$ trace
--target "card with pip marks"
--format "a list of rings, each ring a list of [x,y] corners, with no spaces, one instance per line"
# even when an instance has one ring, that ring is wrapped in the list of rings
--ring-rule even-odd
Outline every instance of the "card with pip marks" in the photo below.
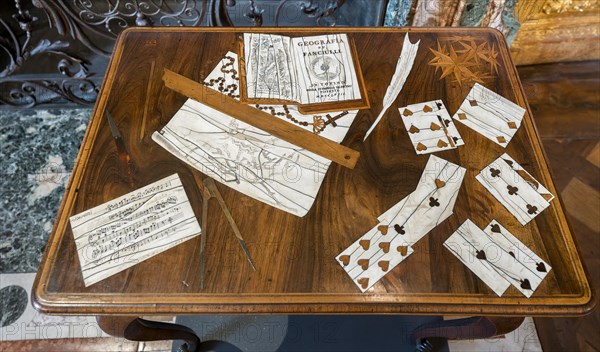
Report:
[[[337,260],[360,290],[364,293],[413,252],[411,247],[400,244],[400,239],[391,232],[388,232],[387,226],[383,226],[376,225],[336,257]]]
[[[525,170],[511,157],[505,153],[499,158],[502,160],[516,173],[532,188],[543,197],[546,201],[550,202],[554,199],[554,195],[541,184],[530,174]]]
[[[444,244],[453,254],[500,296],[504,293],[507,287],[511,284],[527,297],[529,298],[539,286],[551,268],[505,228],[494,220],[483,230],[479,229],[472,221],[467,219],[459,228]]]
[[[453,213],[454,206],[465,175],[466,169],[439,157],[431,155],[415,191],[405,198],[401,207],[395,206],[393,212],[387,212],[380,219],[382,226],[387,225],[391,231],[402,239],[402,244],[411,246],[428,234],[431,230],[444,221]]]
[[[362,292],[366,291],[413,252],[412,245],[418,241],[452,214],[455,202],[465,174],[466,169],[441,158],[431,155],[429,159],[414,192],[408,195],[378,217],[379,223],[335,258]]]
[[[506,267],[501,269],[506,272],[505,278],[527,297],[531,296],[551,269],[551,266],[543,260],[529,248],[519,240],[496,220],[492,220],[484,230],[488,239],[482,240],[483,246],[487,252],[492,252],[494,257],[503,257],[508,260],[495,260],[496,264],[500,267],[502,262],[507,263]]]
[[[486,234],[470,220],[468,219],[444,242],[444,246],[500,297],[511,284],[495,266],[487,259],[482,241]]]
[[[463,140],[455,126],[442,101],[440,100],[433,101],[409,105],[399,109],[400,114],[410,139],[417,154],[426,154],[444,150],[453,149],[464,144]]]
[[[456,120],[486,137],[501,146],[506,147],[519,128],[525,113],[525,109],[494,92],[476,83],[471,90],[453,117]]]
[[[509,156],[507,154],[503,154],[479,173],[476,178],[507,210],[517,218],[522,225],[525,225],[550,205],[550,201],[555,197],[552,194],[528,173]]]

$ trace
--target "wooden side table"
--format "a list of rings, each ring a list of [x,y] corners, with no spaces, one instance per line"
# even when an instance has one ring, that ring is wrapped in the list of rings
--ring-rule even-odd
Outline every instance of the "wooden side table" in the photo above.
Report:
[[[296,36],[340,32],[339,28],[298,29],[206,28],[129,29],[120,37],[53,229],[33,288],[34,307],[46,314],[113,317],[111,325],[101,318],[102,327],[113,335],[129,331],[129,337],[143,338],[138,332],[157,327],[135,318],[144,315],[240,314],[382,314],[508,316],[573,316],[585,314],[594,307],[594,299],[561,203],[558,199],[526,226],[522,226],[474,179],[477,173],[504,152],[509,153],[553,193],[557,194],[523,91],[503,37],[496,30],[473,28],[448,29],[344,28],[355,41],[372,108],[359,113],[343,144],[362,153],[354,171],[332,164],[311,211],[302,219],[258,202],[219,184],[220,190],[243,234],[258,270],[253,272],[236,242],[230,241],[231,231],[223,215],[211,216],[203,226],[212,235],[207,245],[206,287],[200,290],[199,257],[200,238],[191,240],[87,288],[83,283],[68,217],[133,190],[121,167],[104,112],[109,109],[117,123],[135,166],[133,177],[140,187],[177,172],[180,176],[197,217],[201,219],[201,175],[151,141],[150,134],[164,126],[187,98],[164,87],[161,78],[164,67],[201,82],[228,50],[235,50],[236,37],[243,32],[265,32]],[[416,252],[363,295],[333,258],[376,223],[377,216],[414,190],[428,157],[415,155],[395,108],[418,102],[442,99],[450,112],[456,111],[472,86],[451,75],[444,77],[430,63],[433,49],[472,43],[482,44],[497,54],[498,69],[478,73],[484,85],[527,109],[523,124],[506,150],[457,123],[466,146],[436,154],[468,169],[452,216],[414,246]],[[512,287],[500,298],[443,247],[443,242],[468,218],[481,226],[496,218],[554,268],[530,299]],[[422,40],[414,67],[396,103],[366,142],[361,139],[381,108],[383,96],[395,68],[405,33],[410,33],[411,41]],[[522,319],[494,320],[514,328]],[[197,342],[188,332],[183,335],[192,345]],[[209,214],[220,214],[212,204]]]

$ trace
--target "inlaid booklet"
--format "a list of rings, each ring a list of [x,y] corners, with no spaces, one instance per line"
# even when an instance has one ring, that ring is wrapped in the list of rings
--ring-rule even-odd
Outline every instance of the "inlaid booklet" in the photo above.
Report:
[[[242,52],[244,60],[240,62],[241,101],[251,103],[300,103],[299,110],[305,113],[355,108],[359,109],[368,107],[368,101],[361,72],[353,42],[346,34],[333,34],[293,38],[274,34],[246,33],[243,36]]]

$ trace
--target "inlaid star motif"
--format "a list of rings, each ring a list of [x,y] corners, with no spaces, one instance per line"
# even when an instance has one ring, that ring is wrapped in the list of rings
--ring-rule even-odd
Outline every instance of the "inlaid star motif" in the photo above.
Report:
[[[429,65],[434,66],[436,71],[441,71],[440,80],[447,77],[460,84],[477,82],[482,84],[484,80],[493,78],[493,75],[498,73],[499,64],[497,59],[498,53],[494,44],[490,45],[488,42],[478,43],[473,39],[469,38],[460,38],[462,39],[450,40],[447,45],[437,42],[437,49],[429,48],[434,57],[429,61]]]

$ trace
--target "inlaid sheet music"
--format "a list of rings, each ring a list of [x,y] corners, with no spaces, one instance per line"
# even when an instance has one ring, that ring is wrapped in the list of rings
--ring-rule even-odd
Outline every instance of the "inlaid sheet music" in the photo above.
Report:
[[[73,216],[70,220],[84,281],[86,287],[128,268],[194,237],[200,234],[201,230],[190,204],[178,174],[174,174],[137,190]]]
[[[244,33],[244,48],[247,96],[251,99],[278,99],[292,101],[302,104],[314,104],[361,99],[360,85],[358,81],[349,40],[346,34],[334,34],[293,38],[270,34]]]

